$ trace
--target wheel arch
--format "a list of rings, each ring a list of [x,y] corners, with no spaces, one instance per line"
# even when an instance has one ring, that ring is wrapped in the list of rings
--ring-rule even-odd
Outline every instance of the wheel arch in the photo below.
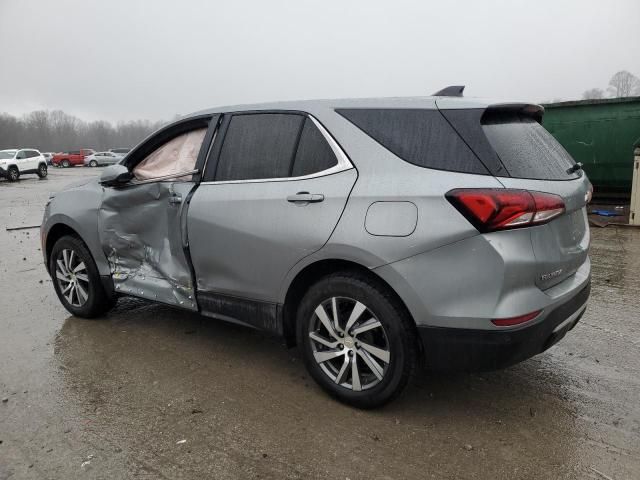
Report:
[[[73,228],[67,224],[59,222],[49,228],[46,236],[45,249],[45,266],[48,272],[49,270],[49,262],[52,249],[57,241],[64,236],[68,235],[76,237],[86,244],[79,233]]]
[[[415,321],[405,303],[390,284],[372,270],[354,261],[335,258],[318,260],[306,266],[298,272],[288,286],[282,308],[282,330],[287,346],[292,347],[296,345],[296,313],[301,300],[310,286],[326,275],[338,272],[356,272],[372,280],[382,287],[390,292],[404,309],[415,325]]]

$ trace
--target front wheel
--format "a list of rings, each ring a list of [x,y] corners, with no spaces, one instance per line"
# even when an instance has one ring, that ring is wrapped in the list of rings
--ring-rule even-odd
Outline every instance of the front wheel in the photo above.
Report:
[[[65,308],[72,314],[80,317],[91,318],[102,315],[109,311],[114,303],[114,298],[106,293],[96,266],[92,256],[85,244],[78,238],[73,236],[62,236],[55,244],[52,250],[49,261],[49,271],[53,279],[54,288],[59,299]]]
[[[301,302],[298,312],[298,337],[307,369],[316,382],[330,394],[345,403],[362,408],[371,408],[381,406],[399,395],[406,386],[417,365],[417,343],[411,318],[405,308],[386,286],[364,275],[356,273],[338,273],[327,276],[311,287]]]
[[[70,167],[70,163],[68,159],[67,161],[66,159],[62,161],[61,164],[63,168],[67,168]]]
[[[37,173],[38,177],[42,179],[42,178],[46,178],[48,173],[47,165],[45,164],[40,164],[38,168]]]
[[[10,182],[14,182],[18,180],[20,175],[18,168],[14,166],[12,166],[8,168],[7,173],[7,178]]]
[[[93,160],[91,160],[89,164],[90,167],[97,167],[98,165],[97,161]]]

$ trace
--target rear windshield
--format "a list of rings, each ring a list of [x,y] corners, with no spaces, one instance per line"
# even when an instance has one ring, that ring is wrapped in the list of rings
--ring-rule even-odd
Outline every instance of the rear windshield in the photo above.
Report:
[[[405,161],[423,167],[458,172],[480,174],[490,174],[486,168],[438,110],[420,109],[338,109],[336,111],[394,154]]]
[[[482,128],[487,138],[511,177],[542,180],[566,180],[579,177],[577,173],[568,174],[567,171],[574,163],[573,159],[548,131],[532,118],[520,115],[502,115],[496,118],[483,119]]]

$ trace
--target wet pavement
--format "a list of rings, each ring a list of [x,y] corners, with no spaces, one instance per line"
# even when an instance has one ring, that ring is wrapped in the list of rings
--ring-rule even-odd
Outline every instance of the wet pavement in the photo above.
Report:
[[[145,478],[205,478],[228,479],[270,478],[509,479],[639,479],[640,471],[640,229],[613,227],[592,230],[593,291],[589,307],[581,322],[564,340],[543,354],[504,371],[480,374],[424,375],[395,402],[377,411],[359,411],[340,404],[327,397],[308,376],[296,350],[287,350],[278,340],[248,329],[133,299],[122,299],[106,319],[84,320],[70,316],[58,302],[42,262],[38,229],[6,232],[5,227],[39,225],[47,195],[82,176],[97,174],[100,170],[78,168],[66,170],[52,169],[46,181],[30,175],[14,185],[0,179],[0,411],[0,479]]]

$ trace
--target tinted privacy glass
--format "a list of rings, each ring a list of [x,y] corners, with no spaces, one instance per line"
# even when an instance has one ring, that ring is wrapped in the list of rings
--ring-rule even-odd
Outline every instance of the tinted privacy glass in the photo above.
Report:
[[[495,150],[509,173],[511,177],[532,179],[551,180],[565,180],[579,177],[576,173],[568,174],[567,171],[574,163],[573,159],[546,129],[533,119],[525,116],[509,115],[483,121],[483,130],[492,146]]]
[[[291,175],[295,177],[313,174],[328,169],[337,165],[338,161],[333,151],[318,128],[316,127],[311,119],[307,118],[305,121],[297,151],[296,156]]]
[[[452,171],[481,174],[488,174],[487,170],[438,110],[410,109],[340,109],[336,111],[346,118],[386,148],[405,161],[423,167]]]
[[[305,119],[303,115],[283,114],[247,114],[232,116],[220,155],[216,176],[217,181],[275,178],[288,177],[298,141],[299,132]]]

